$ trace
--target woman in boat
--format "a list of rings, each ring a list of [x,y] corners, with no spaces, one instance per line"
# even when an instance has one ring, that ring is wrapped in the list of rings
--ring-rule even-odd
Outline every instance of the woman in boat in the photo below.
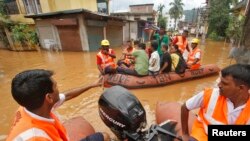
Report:
[[[172,45],[170,48],[171,59],[172,61],[172,66],[171,70],[174,71],[179,74],[185,73],[185,69],[187,68],[186,62],[185,61],[180,50],[179,49],[178,45]]]

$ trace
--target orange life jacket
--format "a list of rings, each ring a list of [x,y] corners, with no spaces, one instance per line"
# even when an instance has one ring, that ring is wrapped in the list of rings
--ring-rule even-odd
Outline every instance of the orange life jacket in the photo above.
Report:
[[[125,55],[124,63],[128,64],[129,66],[132,62],[131,61],[131,58],[127,55]],[[131,53],[134,52],[135,48],[132,48],[129,52],[127,49],[127,53]]]
[[[203,105],[200,109],[199,114],[198,112],[198,117],[195,121],[193,125],[191,135],[199,141],[208,141],[207,132],[208,134],[207,129],[209,124],[214,125],[224,125],[228,124],[227,114],[228,112],[227,105],[227,101],[225,97],[220,95],[218,89],[208,89],[204,91]],[[245,107],[239,115],[234,124],[240,125],[244,125],[248,123],[250,119],[250,100],[248,100]]]
[[[68,141],[68,139],[65,128],[63,126],[58,119],[53,113],[50,114],[51,118],[55,121],[50,121],[45,119],[41,119],[35,118],[31,116],[25,111],[23,107],[20,107],[16,113],[15,119],[10,132],[8,136],[6,141],[12,141],[23,140],[27,141],[31,140],[48,141]]]
[[[183,54],[185,50],[188,43],[187,42],[187,38],[184,42],[183,39],[183,37],[181,36],[177,36],[178,42],[175,44],[179,46],[178,47],[182,54]]]
[[[195,54],[199,52],[201,56],[201,51],[197,46],[195,49],[190,52],[188,56],[187,62],[188,66],[189,64],[193,64],[196,58],[195,59]],[[200,61],[201,63],[201,59],[200,58],[198,62],[195,63],[197,64],[192,65],[190,69],[194,70],[195,69],[199,69],[201,65]]]
[[[103,54],[101,50],[100,52],[96,55],[100,57],[102,61],[102,66],[101,64],[102,69],[106,68],[108,66],[112,66],[114,69],[116,66],[114,59],[115,58],[113,58],[108,55]],[[109,53],[111,54],[112,53],[112,49],[109,49]]]

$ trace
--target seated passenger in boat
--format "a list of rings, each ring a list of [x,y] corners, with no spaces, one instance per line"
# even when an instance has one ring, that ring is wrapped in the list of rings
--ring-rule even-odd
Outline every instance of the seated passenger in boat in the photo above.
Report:
[[[129,68],[125,66],[118,66],[117,68],[117,72],[119,73],[132,75],[139,76],[143,76],[148,75],[149,61],[147,53],[145,51],[146,46],[145,43],[139,43],[138,48],[130,55],[132,59],[133,58],[134,58],[135,64],[133,68]],[[128,53],[127,55],[129,55]]]
[[[155,75],[159,74],[160,66],[160,57],[158,51],[157,52],[158,46],[158,42],[155,40],[154,39],[151,43],[151,46],[150,47],[152,51],[151,56],[149,60],[149,75]]]
[[[133,58],[132,60],[128,54],[132,54],[133,51],[134,53],[135,48],[133,46],[131,41],[129,40],[128,40],[125,48],[122,53],[121,59],[119,60],[118,60],[117,64],[118,66],[125,65],[126,67],[130,67],[133,63]]]
[[[166,73],[170,72],[171,70],[172,62],[170,54],[168,52],[168,45],[166,44],[162,44],[161,47],[161,49],[163,53],[160,60],[160,69],[159,74]]]
[[[191,43],[192,51],[190,51],[188,55],[187,64],[188,68],[192,69],[190,70],[199,69],[201,65],[201,51],[199,47],[198,49],[198,44],[199,40],[196,38],[194,38]]]
[[[171,59],[172,61],[171,71],[173,71],[179,74],[185,73],[185,71],[187,67],[186,63],[184,59],[180,50],[179,49],[178,45],[172,45],[170,48]]]
[[[115,60],[116,56],[113,50],[109,48],[110,45],[108,40],[102,40],[101,43],[101,49],[96,56],[97,60],[97,65],[99,70],[102,75],[111,73],[115,73],[116,71],[116,67]]]

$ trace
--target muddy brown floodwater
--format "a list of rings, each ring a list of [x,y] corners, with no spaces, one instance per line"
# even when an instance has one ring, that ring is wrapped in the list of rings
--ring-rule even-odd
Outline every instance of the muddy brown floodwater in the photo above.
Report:
[[[0,97],[0,140],[4,140],[6,137],[10,128],[11,123],[13,119],[13,115],[18,106],[11,96],[10,87],[11,79],[18,73],[23,70],[39,68],[48,69],[55,71],[54,77],[58,83],[58,87],[61,92],[68,89],[82,85],[86,85],[92,83],[98,79],[98,70],[96,66],[96,52],[50,52],[46,51],[34,52],[15,52],[1,49],[0,52]],[[176,101],[182,103],[187,99],[206,87],[211,87],[217,84],[215,81],[219,76],[212,76],[203,78],[173,84],[162,87],[139,89],[130,90],[132,93],[136,95],[143,105],[147,112],[147,120],[149,125],[155,122],[155,116],[154,112],[157,101]],[[101,88],[94,88],[74,99],[65,103],[57,111],[63,121],[76,116],[82,116],[92,124],[96,131],[105,131],[109,133],[114,137],[110,130],[105,125],[100,118],[97,110],[98,104],[97,104],[99,97],[104,90]],[[229,45],[222,42],[218,42],[206,41],[205,45],[200,45],[203,52],[202,59],[202,64],[216,64],[221,68],[235,62],[227,58],[230,49]],[[118,57],[121,55],[121,48],[117,47],[115,51]]]

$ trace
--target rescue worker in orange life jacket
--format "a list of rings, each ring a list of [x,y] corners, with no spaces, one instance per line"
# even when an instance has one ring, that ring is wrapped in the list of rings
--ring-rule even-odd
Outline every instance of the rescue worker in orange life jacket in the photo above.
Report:
[[[15,76],[12,80],[11,87],[11,91],[12,95],[15,100],[20,106],[16,113],[14,121],[9,134],[6,141],[63,141],[69,141],[68,135],[66,130],[63,125],[54,113],[54,110],[64,103],[66,101],[78,96],[88,90],[92,88],[100,86],[101,84],[100,80],[94,83],[87,86],[83,86],[73,89],[67,91],[63,93],[59,93],[57,83],[52,76],[53,76],[53,72],[49,70],[37,69],[32,70],[27,70],[20,73]],[[92,135],[86,137],[88,138],[81,139],[81,141],[109,141],[110,139],[108,133],[96,133]]]
[[[191,50],[188,55],[187,64],[188,68],[193,69],[191,70],[198,69],[199,69],[201,65],[201,49],[198,48],[198,45],[199,39],[195,38],[191,41],[192,52]]]
[[[115,60],[116,56],[114,51],[113,50],[109,48],[110,44],[108,40],[102,40],[101,43],[101,49],[98,53],[96,57],[97,59],[97,65],[99,70],[102,75],[111,73],[115,73],[116,71],[116,67]]]
[[[189,53],[188,41],[187,36],[188,38],[188,30],[184,30],[182,34],[183,35],[179,35],[174,37],[173,36],[172,45],[178,45],[178,47],[182,54],[183,54],[186,49]]]
[[[194,96],[189,99],[182,105],[181,110],[182,137],[183,141],[195,141],[193,140],[202,141],[208,141],[208,125],[243,125],[249,125],[250,123],[250,65],[235,64],[225,68],[221,70],[220,82],[218,83],[218,87],[206,89]],[[198,116],[192,126],[192,130],[190,135],[188,128],[189,111],[193,110],[195,109],[199,109]]]

